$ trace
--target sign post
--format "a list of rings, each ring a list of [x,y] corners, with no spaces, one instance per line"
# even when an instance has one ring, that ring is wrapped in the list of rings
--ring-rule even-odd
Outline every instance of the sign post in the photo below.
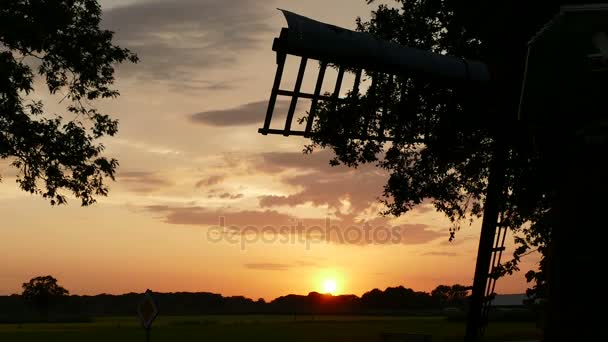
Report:
[[[146,332],[146,342],[150,342],[150,332],[151,326],[153,322],[156,318],[158,314],[158,306],[156,302],[152,296],[152,291],[148,289],[144,294],[142,299],[138,306],[137,312],[141,323]]]

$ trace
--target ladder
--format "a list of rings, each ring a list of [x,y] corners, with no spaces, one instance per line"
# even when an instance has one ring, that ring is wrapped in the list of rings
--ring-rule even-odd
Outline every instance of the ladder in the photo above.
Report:
[[[492,252],[492,260],[489,271],[487,281],[481,315],[480,336],[483,336],[487,327],[489,314],[495,294],[496,283],[499,277],[496,271],[500,268],[502,255],[506,248],[505,243],[508,230],[508,225],[505,221],[505,215],[503,210],[500,215],[497,225]]]

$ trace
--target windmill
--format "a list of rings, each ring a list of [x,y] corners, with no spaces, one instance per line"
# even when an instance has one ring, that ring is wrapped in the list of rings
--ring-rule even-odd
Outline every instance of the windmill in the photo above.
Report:
[[[548,302],[551,307],[547,311],[545,334],[545,341],[590,340],[602,334],[603,322],[598,322],[582,314],[599,305],[603,299],[585,296],[593,286],[594,277],[588,276],[604,268],[600,258],[595,257],[598,251],[603,251],[606,231],[605,209],[608,205],[608,183],[605,176],[608,172],[608,111],[605,102],[608,85],[607,43],[608,21],[608,4],[565,6],[528,42],[528,51],[519,111],[519,119],[530,133],[532,148],[544,161],[550,171],[558,174],[557,198],[551,211],[555,211],[554,226],[551,232],[550,261],[548,273]]]
[[[258,132],[264,135],[272,134],[311,137],[315,134],[313,127],[320,101],[337,102],[343,100],[340,96],[346,71],[354,72],[355,76],[351,93],[359,93],[363,69],[370,75],[405,76],[462,84],[479,88],[491,84],[492,78],[488,65],[484,63],[407,47],[378,39],[366,33],[356,32],[310,19],[288,11],[283,11],[289,28],[283,28],[279,37],[274,40],[273,49],[276,53],[277,69],[263,126]],[[504,149],[498,136],[489,176],[482,224],[466,333],[466,341],[477,341],[485,329],[486,319],[495,288],[496,278],[490,276],[499,265],[504,248],[507,227],[503,223],[500,210],[505,178],[505,156]],[[608,15],[607,6],[584,6],[575,8],[564,8],[557,19],[548,24],[545,31],[541,31],[537,38],[549,33],[554,34],[556,28],[565,32],[575,31],[589,33],[589,41],[600,49],[601,57],[605,58],[606,39],[598,28]],[[536,59],[538,50],[550,53],[554,43],[535,50],[531,41],[527,71],[520,106],[520,120],[526,124],[536,120],[535,115],[546,93],[540,90],[546,82],[543,78],[550,68],[536,68],[540,61]],[[280,89],[287,57],[301,60],[293,89]],[[302,92],[301,87],[310,60],[317,61],[320,65],[313,94]],[[280,128],[273,128],[274,110],[279,96],[290,98],[290,103],[285,121],[280,123]],[[292,127],[299,99],[311,100],[311,105],[303,128]],[[327,71],[330,66],[335,66],[338,70],[333,93],[327,95],[321,93]],[[374,135],[349,136],[350,138],[389,141],[395,139],[381,130]],[[594,16],[594,21],[572,23],[568,20],[575,11],[579,18]],[[562,59],[554,55],[553,60],[559,64]]]

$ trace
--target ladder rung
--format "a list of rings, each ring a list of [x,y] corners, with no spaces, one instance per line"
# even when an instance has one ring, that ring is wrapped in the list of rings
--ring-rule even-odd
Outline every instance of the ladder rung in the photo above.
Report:
[[[505,251],[506,249],[506,247],[495,247],[497,248],[493,248],[492,251],[494,252]]]

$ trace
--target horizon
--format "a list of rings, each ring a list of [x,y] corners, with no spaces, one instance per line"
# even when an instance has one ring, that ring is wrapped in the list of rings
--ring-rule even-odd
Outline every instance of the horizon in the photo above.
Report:
[[[100,293],[88,295],[84,294],[73,293],[67,289],[69,292],[68,296],[79,296],[83,297],[88,296],[102,296],[106,295],[113,296],[122,296],[135,294],[139,295],[143,295],[149,290],[153,294],[210,294],[219,295],[225,298],[234,297],[242,297],[253,300],[263,299],[267,302],[270,302],[279,298],[293,295],[298,296],[307,296],[311,294],[317,294],[325,296],[337,297],[344,296],[355,296],[360,298],[365,294],[375,290],[385,291],[392,288],[398,288],[402,287],[406,289],[410,289],[416,292],[422,292],[430,295],[431,291],[423,291],[408,287],[404,285],[395,285],[393,286],[389,286],[385,288],[378,288],[378,287],[370,289],[360,294],[352,293],[326,293],[313,290],[306,293],[287,293],[271,298],[265,298],[261,297],[257,298],[238,294],[234,295],[227,295],[220,293],[204,291],[198,291],[194,292],[190,291],[179,291],[163,292],[155,291],[152,289],[147,289],[141,292],[108,293]],[[503,293],[499,294],[496,294],[496,297],[517,296],[526,296],[526,293]],[[1,296],[8,296],[21,295],[19,292],[7,295],[0,295]],[[447,284],[439,284],[436,286],[445,285]],[[60,280],[57,284],[61,285]],[[457,284],[449,284],[452,285],[459,285]]]
[[[254,3],[242,0],[226,2],[180,0],[172,2],[100,0],[104,11],[103,26],[116,32],[115,42],[140,54],[140,64],[118,66],[116,86],[122,94],[118,99],[100,101],[97,106],[120,120],[118,137],[104,140],[108,155],[120,160],[116,182],[109,183],[110,194],[91,207],[80,208],[76,199],[68,198],[68,206],[52,207],[43,199],[21,192],[15,182],[15,172],[6,161],[0,161],[0,215],[6,218],[2,227],[0,295],[21,294],[21,284],[36,276],[51,274],[74,295],[143,293],[147,287],[160,293],[203,292],[251,298],[277,298],[283,293],[311,293],[335,286],[335,293],[358,293],[405,283],[419,291],[429,292],[439,284],[472,284],[481,220],[463,225],[454,242],[448,242],[450,222],[426,201],[399,218],[379,216],[382,208],[376,199],[381,196],[387,176],[371,165],[354,169],[328,166],[333,153],[321,150],[306,156],[301,151],[307,142],[304,138],[262,137],[256,132],[263,120],[276,64],[271,42],[286,24],[277,7],[350,29],[354,28],[357,15],[365,19],[380,1],[368,7],[363,0],[313,1],[277,0]],[[526,291],[525,271],[536,268],[537,258],[535,254],[521,261],[522,271],[497,281],[497,294],[520,294]],[[35,90],[50,111],[64,113],[58,98]],[[288,59],[286,72],[293,76],[298,65]],[[514,250],[510,233],[505,258]],[[312,80],[305,78],[304,87],[312,88]],[[278,108],[286,109],[285,102],[278,102]]]

